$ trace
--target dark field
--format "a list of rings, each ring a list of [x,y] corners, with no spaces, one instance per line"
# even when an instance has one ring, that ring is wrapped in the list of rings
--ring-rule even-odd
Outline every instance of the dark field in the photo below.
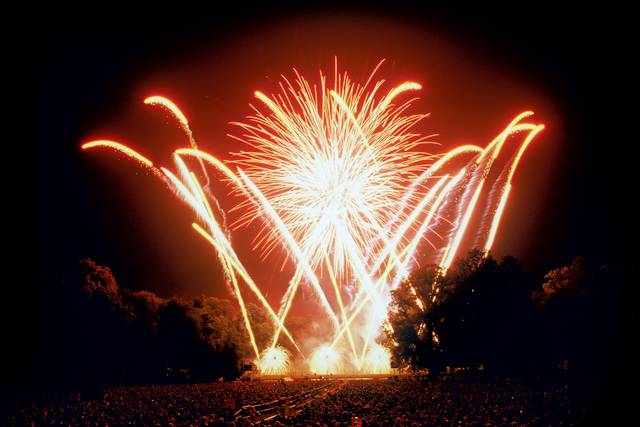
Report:
[[[508,381],[491,382],[425,381],[404,378],[373,380],[300,380],[284,383],[278,382],[220,383],[117,387],[106,390],[103,397],[94,400],[70,399],[48,404],[24,403],[4,415],[4,423],[11,425],[58,425],[241,426],[261,425],[270,426],[345,426],[356,425],[371,426],[521,426],[583,425],[586,420],[584,407],[577,398],[578,385],[550,381],[527,384]]]

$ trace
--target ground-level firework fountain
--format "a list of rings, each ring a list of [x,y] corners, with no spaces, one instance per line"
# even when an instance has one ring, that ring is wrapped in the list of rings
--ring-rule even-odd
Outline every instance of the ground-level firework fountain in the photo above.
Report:
[[[288,351],[280,346],[278,346],[264,350],[257,362],[257,366],[262,373],[269,375],[279,375],[286,374],[289,368],[290,358]]]
[[[414,267],[416,251],[422,242],[429,243],[443,275],[447,272],[465,239],[475,232],[476,243],[487,252],[492,248],[511,189],[511,182],[521,157],[543,126],[523,121],[534,113],[527,111],[516,116],[487,146],[463,145],[437,155],[425,149],[436,144],[414,131],[415,125],[428,115],[407,113],[414,99],[398,102],[401,97],[422,88],[417,82],[405,82],[381,94],[385,81],[373,81],[382,61],[363,85],[352,82],[346,73],[339,74],[336,68],[331,84],[321,72],[318,85],[312,85],[297,72],[293,84],[285,79],[276,95],[254,92],[264,109],[255,108],[245,123],[235,123],[242,134],[236,137],[249,147],[224,161],[199,149],[184,114],[173,102],[162,96],[147,97],[145,104],[162,107],[174,116],[185,133],[190,146],[174,150],[175,171],[155,166],[151,160],[119,142],[99,140],[86,143],[81,148],[110,147],[136,160],[162,180],[197,214],[192,228],[211,244],[237,301],[257,363],[263,373],[286,374],[291,355],[279,345],[285,344],[302,356],[311,372],[322,374],[350,371],[381,373],[389,371],[389,351],[376,343],[382,325],[386,323],[390,291],[396,289]],[[268,302],[259,283],[252,278],[230,241],[233,230],[257,221],[261,223],[254,245],[266,256],[280,245],[296,269],[277,309]],[[329,340],[306,355],[299,342],[307,337],[295,337],[287,327],[287,319],[300,286],[310,287],[333,328],[316,340]],[[246,286],[267,312],[276,328],[269,345],[261,350],[257,344],[242,292]],[[227,226],[231,209],[223,208],[210,191],[212,185],[229,185],[242,200],[232,211],[241,213]],[[518,146],[495,178],[489,174],[505,143],[517,138]],[[482,205],[483,190],[487,194],[482,222],[475,229],[468,226],[477,207]],[[213,169],[225,177],[217,184],[207,175]],[[416,303],[422,310],[429,302],[416,299]]]

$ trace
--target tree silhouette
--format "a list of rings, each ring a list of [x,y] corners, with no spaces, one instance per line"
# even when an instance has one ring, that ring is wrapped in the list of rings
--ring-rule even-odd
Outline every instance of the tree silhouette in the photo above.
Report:
[[[455,367],[488,367],[495,372],[511,372],[530,347],[526,335],[531,333],[531,326],[534,309],[528,297],[531,291],[527,278],[517,260],[507,256],[501,263],[475,249],[458,260],[445,275],[435,266],[429,266],[416,270],[392,296],[390,321],[393,329],[390,335],[393,343],[393,355],[397,362],[410,364],[415,367],[426,367],[436,375],[444,365]]]
[[[89,390],[99,386],[129,382],[148,383],[190,379],[195,380],[216,379],[221,376],[234,379],[238,374],[238,343],[243,340],[234,322],[235,315],[230,302],[208,297],[201,297],[189,302],[174,298],[165,299],[147,291],[131,291],[118,285],[111,270],[87,258],[80,263],[81,271],[74,272],[69,279],[47,288],[46,322],[43,333],[44,339],[39,359],[34,361],[33,381],[44,387],[50,387]],[[188,373],[178,378],[176,372]]]
[[[392,349],[392,365],[408,365],[415,368],[427,368],[433,376],[440,371],[440,350],[434,324],[435,307],[434,298],[438,289],[445,285],[438,266],[428,266],[417,270],[397,289],[392,292],[392,301],[389,314],[389,321],[392,328],[388,333],[387,343]]]
[[[596,374],[607,369],[609,350],[615,343],[617,335],[623,328],[620,296],[624,294],[620,289],[624,280],[607,266],[595,264],[583,257],[576,257],[570,264],[548,271],[540,287],[532,292],[531,299],[537,305],[541,324],[544,329],[551,358],[555,365],[580,374]]]

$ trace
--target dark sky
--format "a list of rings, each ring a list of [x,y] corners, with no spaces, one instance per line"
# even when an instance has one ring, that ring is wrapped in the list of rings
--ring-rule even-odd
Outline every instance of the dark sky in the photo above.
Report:
[[[271,88],[272,79],[296,66],[310,75],[320,68],[330,71],[334,54],[356,76],[364,76],[382,56],[391,62],[385,76],[394,81],[414,77],[427,87],[416,110],[433,112],[423,131],[440,133],[444,145],[470,141],[484,145],[518,112],[527,107],[535,109],[548,128],[523,162],[521,182],[515,181],[512,215],[505,214],[504,239],[496,243],[497,255],[514,254],[536,272],[566,263],[577,254],[614,262],[620,254],[624,206],[612,185],[623,177],[616,150],[615,107],[611,97],[622,47],[609,11],[525,5],[515,9],[429,7],[393,2],[394,6],[299,8],[270,5],[225,10],[153,11],[146,13],[95,12],[78,20],[70,15],[42,22],[36,70],[39,84],[37,122],[37,241],[41,256],[38,272],[42,283],[62,277],[81,257],[90,256],[112,268],[123,285],[152,290],[165,296],[216,293],[223,286],[207,245],[190,230],[190,212],[177,204],[166,190],[131,164],[107,152],[83,153],[78,145],[91,138],[109,138],[128,142],[164,166],[181,133],[161,113],[151,111],[140,103],[145,96],[158,92],[174,98],[190,118],[196,135],[204,138],[203,147],[217,154],[225,154],[230,121],[244,118],[254,89]],[[273,262],[259,271],[266,281],[272,280],[281,262]]]

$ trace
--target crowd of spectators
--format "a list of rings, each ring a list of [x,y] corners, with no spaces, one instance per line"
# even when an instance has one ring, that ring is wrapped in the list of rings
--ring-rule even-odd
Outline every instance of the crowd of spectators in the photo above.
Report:
[[[402,380],[398,381],[351,381],[326,398],[312,402],[291,420],[291,425],[336,426],[352,425],[375,426],[563,426],[580,425],[584,417],[583,410],[567,385],[553,384],[538,385],[534,387],[512,382],[470,382],[442,381],[418,382]]]
[[[326,387],[317,387],[322,381],[300,380],[289,382],[244,382],[115,387],[107,390],[101,399],[72,399],[46,404],[23,404],[5,414],[3,424],[14,425],[78,425],[101,426],[136,425],[161,426],[314,426],[482,426],[564,426],[579,425],[584,418],[584,410],[567,384],[547,383],[532,385],[509,381],[491,382],[425,381],[406,379],[387,379],[383,380],[336,380],[325,383]],[[249,405],[270,403],[281,406],[274,412],[268,412],[268,417]],[[305,396],[303,400],[294,397]]]

